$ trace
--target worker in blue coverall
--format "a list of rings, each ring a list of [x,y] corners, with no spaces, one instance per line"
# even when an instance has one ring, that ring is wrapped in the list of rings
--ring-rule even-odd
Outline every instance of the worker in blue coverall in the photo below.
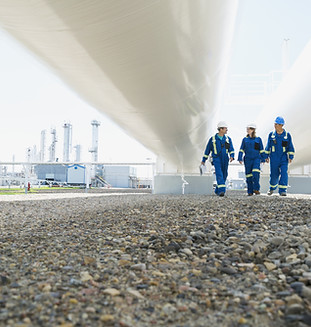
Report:
[[[218,133],[217,133],[209,139],[201,164],[204,165],[209,156],[211,152],[212,162],[215,168],[215,171],[217,184],[215,190],[216,195],[223,197],[226,191],[226,181],[228,174],[228,163],[234,161],[234,150],[231,138],[225,135],[228,130],[228,126],[226,122],[222,121],[217,124]]]
[[[244,155],[245,174],[246,176],[247,188],[248,196],[252,196],[253,194],[258,195],[260,194],[260,182],[259,184],[260,176],[260,163],[265,161],[265,151],[263,147],[262,139],[256,136],[256,124],[252,123],[247,125],[247,136],[243,138],[241,146],[239,151],[238,160],[241,165],[243,163],[242,159]]]
[[[275,130],[269,134],[267,144],[265,149],[266,161],[268,163],[270,158],[270,188],[267,194],[272,195],[275,190],[279,187],[279,194],[282,196],[286,196],[288,181],[288,163],[291,163],[294,157],[295,152],[293,144],[291,135],[283,127],[285,123],[284,118],[279,116],[275,120],[274,126]]]

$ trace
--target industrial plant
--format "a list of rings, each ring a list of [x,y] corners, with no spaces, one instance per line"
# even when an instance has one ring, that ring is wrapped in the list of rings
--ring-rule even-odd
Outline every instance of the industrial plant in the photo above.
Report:
[[[4,163],[0,166],[1,176],[0,182],[2,186],[9,186],[13,185],[27,188],[33,185],[47,185],[51,187],[68,186],[77,186],[85,188],[93,187],[118,188],[124,188],[151,187],[151,180],[139,180],[137,176],[137,168],[131,165],[125,164],[107,164],[100,163],[98,159],[99,147],[98,130],[101,122],[94,120],[91,121],[92,131],[92,142],[91,146],[88,150],[92,158],[90,162],[81,161],[81,144],[72,145],[72,141],[73,125],[67,121],[63,125],[63,145],[62,158],[56,157],[56,149],[58,142],[57,132],[55,127],[50,129],[51,139],[50,144],[48,144],[48,155],[46,155],[47,140],[47,130],[41,130],[40,147],[38,152],[36,146],[28,147],[26,151],[26,162],[22,163],[16,163],[13,156],[13,163]],[[17,166],[23,167],[19,172],[15,167]],[[12,165],[12,169],[7,167]]]

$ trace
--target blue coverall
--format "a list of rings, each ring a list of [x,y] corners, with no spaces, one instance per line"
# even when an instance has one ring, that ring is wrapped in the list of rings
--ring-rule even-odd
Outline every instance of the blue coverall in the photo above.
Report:
[[[284,130],[282,134],[275,133],[276,131],[270,133],[268,137],[267,145],[265,149],[266,158],[270,158],[270,190],[276,190],[278,186],[280,194],[287,191],[288,179],[288,159],[293,159],[295,151],[292,141],[291,134]]]
[[[221,139],[218,134],[216,134],[210,138],[207,144],[204,155],[201,161],[205,162],[211,152],[212,158],[212,164],[214,165],[215,169],[217,185],[216,184],[215,192],[218,196],[221,193],[225,193],[226,189],[226,181],[228,174],[228,170],[229,156],[234,159],[234,150],[231,138],[225,135]]]
[[[260,191],[260,185],[259,181],[260,177],[260,162],[265,162],[265,152],[262,141],[260,137],[252,137],[246,136],[248,137],[243,138],[238,157],[238,161],[242,161],[243,156],[244,154],[244,160],[246,180],[247,184],[248,194],[252,194],[256,191]]]

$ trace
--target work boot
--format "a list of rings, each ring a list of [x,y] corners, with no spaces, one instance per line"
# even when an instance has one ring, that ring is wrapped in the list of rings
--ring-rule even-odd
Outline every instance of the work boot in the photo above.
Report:
[[[287,196],[287,193],[286,192],[282,192],[281,194],[280,192],[280,196]]]
[[[254,190],[255,195],[260,195],[260,191]]]
[[[248,193],[248,196],[253,196],[253,193]]]
[[[220,197],[224,197],[225,193],[224,192],[220,192],[219,195]]]
[[[269,194],[269,196],[273,194],[273,190],[269,190],[267,193],[268,196]]]

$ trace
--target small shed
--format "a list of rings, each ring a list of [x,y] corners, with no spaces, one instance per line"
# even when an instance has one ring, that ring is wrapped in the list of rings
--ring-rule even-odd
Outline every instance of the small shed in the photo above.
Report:
[[[70,165],[68,166],[67,175],[67,182],[68,184],[77,185],[85,184],[85,168],[86,167],[78,164],[73,164],[75,165]]]

